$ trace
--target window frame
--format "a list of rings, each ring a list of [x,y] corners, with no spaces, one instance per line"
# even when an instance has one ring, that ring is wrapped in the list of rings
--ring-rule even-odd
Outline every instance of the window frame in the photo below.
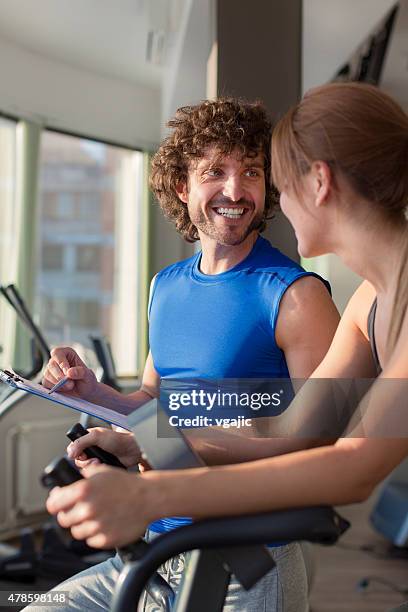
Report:
[[[151,275],[151,217],[150,208],[151,200],[148,187],[148,167],[150,163],[150,154],[139,147],[132,147],[127,144],[120,143],[73,131],[63,130],[50,126],[40,126],[36,124],[30,124],[40,131],[40,138],[45,131],[87,140],[133,152],[137,152],[143,154],[143,178],[140,217],[141,222],[140,243],[138,250],[139,268],[139,278],[137,300],[140,306],[137,313],[137,326],[138,348],[137,371],[130,374],[140,378],[142,373],[148,350],[147,343],[148,332],[147,327],[147,311],[148,291]],[[38,231],[39,223],[33,223],[30,232],[30,248],[19,251],[16,265],[21,271],[28,263],[32,266],[34,254],[38,248],[40,236]],[[25,162],[29,164],[36,177],[36,192],[38,196],[40,183],[39,174],[40,146],[35,154],[30,156],[25,148],[19,151],[19,155],[25,158]],[[22,295],[32,313],[34,309],[34,294],[35,273],[25,286],[20,286]],[[16,124],[17,129],[19,125],[31,123],[21,118],[0,112],[0,117],[12,121]],[[21,172],[16,177],[15,190],[21,189]],[[16,282],[18,274],[9,281]],[[39,264],[35,264],[37,271]],[[14,344],[18,341],[14,337]],[[18,226],[17,231],[22,229]]]

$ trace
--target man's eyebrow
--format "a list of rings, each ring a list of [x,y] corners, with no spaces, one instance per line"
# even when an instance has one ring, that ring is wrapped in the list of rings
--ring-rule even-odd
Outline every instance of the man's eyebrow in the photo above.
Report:
[[[198,164],[195,168],[195,171],[200,173],[205,172],[209,170],[216,169],[221,169],[223,168],[225,164],[216,160],[206,160],[208,161],[203,161]]]
[[[260,168],[264,169],[265,165],[263,161],[257,160],[259,161],[254,161],[248,160],[248,161],[244,163],[244,165],[245,167]]]
[[[198,162],[196,166],[196,169],[200,170],[218,167],[222,168],[225,164],[225,162],[222,157],[220,158],[209,159],[205,160],[203,159]],[[265,168],[265,164],[263,160],[256,160],[250,158],[242,162],[242,166],[246,168],[258,168],[263,169]]]
[[[203,159],[197,163],[196,168],[202,169],[200,168],[206,168],[213,167],[217,165],[221,165],[220,161],[215,159],[216,160],[205,160]]]

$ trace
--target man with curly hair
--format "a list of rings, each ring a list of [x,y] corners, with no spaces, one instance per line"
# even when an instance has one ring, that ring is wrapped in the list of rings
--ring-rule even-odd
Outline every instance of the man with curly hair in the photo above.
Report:
[[[306,272],[260,236],[273,212],[275,198],[269,181],[271,124],[262,105],[225,98],[179,109],[168,125],[172,129],[152,160],[151,186],[164,212],[187,241],[201,240],[201,250],[189,259],[172,265],[158,273],[152,283],[149,311],[150,349],[140,390],[127,398],[97,382],[94,375],[70,348],[54,349],[42,383],[49,388],[66,373],[72,380],[64,386],[97,403],[113,407],[119,403],[130,407],[158,395],[159,387],[168,380],[192,378],[307,378],[322,360],[330,344],[338,322],[338,314],[322,279]],[[131,434],[96,428],[68,448],[69,453],[89,477],[86,489],[63,487],[63,498],[58,491],[51,495],[49,507],[72,532],[74,537],[83,538],[96,547],[122,545],[133,540],[132,514],[137,503],[130,494],[133,475],[115,470],[113,480],[109,468],[89,465],[83,452],[86,447],[96,444],[115,454],[129,467],[141,459]],[[232,579],[225,609],[237,611],[264,609],[270,611],[301,612],[307,609],[307,584],[304,563],[297,543],[270,547],[278,566],[247,593]],[[70,579],[58,588],[71,591],[70,610],[106,610],[121,566],[117,557]],[[242,435],[222,435],[218,438],[192,441],[207,463],[235,463],[287,451],[289,447],[275,449],[270,440],[256,447],[257,456],[247,449]],[[162,533],[186,523],[190,519],[177,517],[162,519],[158,508],[158,520],[150,526],[150,533]],[[164,573],[175,588],[183,572],[184,560],[182,556],[167,564]],[[112,503],[100,503],[107,485]],[[151,602],[145,600],[146,609],[155,609]]]
[[[213,164],[232,155],[242,160],[246,158],[261,166],[265,184],[265,195],[262,209],[246,228],[247,235],[253,230],[263,231],[266,226],[265,220],[270,217],[276,203],[276,193],[269,182],[271,124],[267,117],[264,107],[259,103],[249,104],[233,99],[226,98],[215,101],[205,101],[197,106],[180,108],[173,119],[167,124],[173,131],[164,141],[152,161],[150,183],[164,213],[175,225],[177,229],[189,243],[200,239],[200,227],[196,224],[185,204],[186,197],[179,194],[179,185],[187,186],[189,175],[198,162],[206,163],[208,161]]]

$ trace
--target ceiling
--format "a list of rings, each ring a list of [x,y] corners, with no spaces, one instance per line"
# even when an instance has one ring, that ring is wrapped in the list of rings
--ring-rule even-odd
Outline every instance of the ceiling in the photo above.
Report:
[[[159,88],[163,74],[163,66],[146,60],[149,30],[153,35],[153,42],[157,41],[156,56],[160,55],[160,43],[165,42],[165,52],[174,42],[187,0],[0,0],[0,36],[30,51],[81,69],[88,70],[103,76],[112,77],[155,88]]]
[[[36,54],[107,77],[119,79],[150,88],[159,89],[165,77],[165,63],[181,36],[181,25],[190,5],[198,0],[0,0],[0,37]],[[397,0],[303,0],[303,85],[305,89],[330,79],[339,67]],[[151,40],[156,41],[156,57],[161,60],[158,64],[147,60],[149,31]],[[183,52],[188,58],[194,56],[200,31],[192,35],[190,47]],[[202,22],[197,26],[200,30],[210,27]],[[160,55],[160,45],[164,40],[164,50]],[[200,4],[206,4],[210,0],[199,0]]]

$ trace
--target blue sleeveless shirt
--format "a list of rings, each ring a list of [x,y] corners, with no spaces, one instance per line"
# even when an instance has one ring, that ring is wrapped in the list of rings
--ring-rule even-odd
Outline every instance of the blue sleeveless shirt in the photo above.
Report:
[[[206,378],[210,379],[239,378],[289,378],[289,373],[283,352],[276,343],[275,332],[280,303],[287,288],[296,280],[307,275],[318,276],[308,272],[271,245],[267,240],[259,236],[252,250],[246,258],[228,271],[214,275],[203,274],[200,270],[201,252],[188,259],[169,266],[157,274],[152,291],[149,309],[149,340],[154,366],[161,379]],[[162,519],[152,524],[151,529],[160,533],[191,522],[189,518],[177,517]]]

